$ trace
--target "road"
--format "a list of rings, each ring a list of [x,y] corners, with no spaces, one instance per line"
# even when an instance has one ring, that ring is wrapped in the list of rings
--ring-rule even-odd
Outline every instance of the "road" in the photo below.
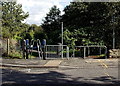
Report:
[[[119,71],[118,64],[118,60],[115,59],[111,60],[105,60],[97,59],[93,60],[93,59],[88,60],[76,59],[72,59],[70,60],[66,60],[62,61],[62,62],[59,66],[59,68],[2,68],[2,86],[13,86],[17,84],[17,85],[24,86],[30,85],[31,86],[48,86],[52,85],[56,86],[60,85],[77,86],[97,86],[101,85],[104,86],[119,86],[119,77],[118,73]]]

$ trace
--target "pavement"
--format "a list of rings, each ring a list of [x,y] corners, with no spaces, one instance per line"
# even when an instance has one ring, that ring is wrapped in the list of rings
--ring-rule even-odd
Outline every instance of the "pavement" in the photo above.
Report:
[[[13,59],[14,60],[10,59],[1,59],[0,64],[2,67],[14,67],[27,68],[58,68],[60,63],[63,61],[61,60],[31,60],[29,59],[25,60],[21,59],[23,60]]]
[[[51,60],[47,62],[44,66],[59,66],[59,64],[63,61],[61,60]]]
[[[68,60],[34,60],[30,59],[26,60],[21,59],[23,60],[14,59],[16,60],[3,59],[1,64],[2,64],[0,69],[2,69],[2,86],[14,86],[18,85],[23,86],[29,86],[27,85],[34,86],[51,86],[49,85],[58,86],[80,86],[120,86],[119,66],[118,63],[119,63],[119,59],[86,59],[72,58]],[[15,65],[17,66],[12,66]],[[22,67],[23,66],[25,67]]]

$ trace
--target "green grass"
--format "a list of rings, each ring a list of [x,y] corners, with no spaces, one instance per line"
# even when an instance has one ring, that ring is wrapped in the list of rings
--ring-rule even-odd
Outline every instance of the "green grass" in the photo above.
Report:
[[[10,52],[10,54],[8,56],[7,54],[2,56],[6,59],[22,59],[22,54],[20,52],[14,51],[15,52]]]

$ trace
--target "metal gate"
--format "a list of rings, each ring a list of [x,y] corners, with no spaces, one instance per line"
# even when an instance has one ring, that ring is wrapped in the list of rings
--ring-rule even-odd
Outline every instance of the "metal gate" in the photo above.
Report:
[[[45,48],[45,53],[46,59],[61,59],[65,58],[69,59],[69,47],[66,45],[46,45]]]

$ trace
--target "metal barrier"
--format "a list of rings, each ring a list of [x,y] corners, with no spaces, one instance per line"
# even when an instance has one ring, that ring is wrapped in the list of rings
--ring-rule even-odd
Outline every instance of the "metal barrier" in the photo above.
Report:
[[[60,59],[61,57],[61,59],[65,58],[69,59],[69,47],[66,45],[46,45],[45,48],[45,53],[46,59]]]
[[[102,55],[100,56],[104,55],[105,57],[106,58],[107,58],[106,53],[107,55],[107,47],[105,46],[101,46],[94,45],[90,46],[75,46],[75,50],[73,52],[73,57],[84,57],[82,58],[90,57],[91,58],[92,56],[99,56]],[[94,58],[95,57],[93,57],[93,58]]]
[[[35,51],[34,49],[36,48],[36,51],[38,53],[39,59],[43,59],[43,54],[42,47],[41,43],[39,39],[35,40],[31,40],[29,47],[30,53],[30,59],[33,51],[34,53]],[[35,44],[36,42],[36,46],[34,46]]]

